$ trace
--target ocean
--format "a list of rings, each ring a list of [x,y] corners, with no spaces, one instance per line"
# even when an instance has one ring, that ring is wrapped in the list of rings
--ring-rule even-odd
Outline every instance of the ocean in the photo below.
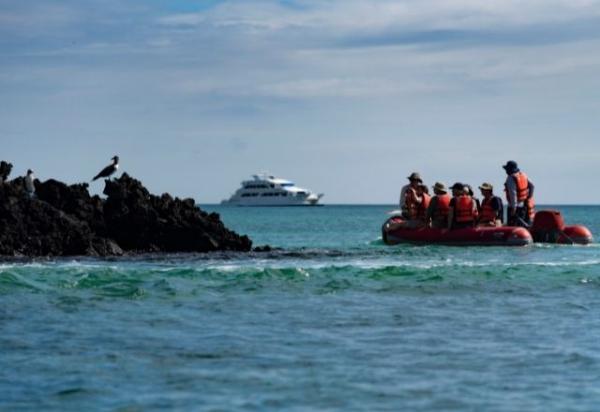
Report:
[[[150,411],[169,410],[228,411],[597,411],[600,404],[600,246],[537,245],[513,248],[492,247],[390,246],[382,244],[380,228],[392,206],[329,206],[310,208],[232,208],[209,205],[202,209],[219,212],[226,225],[240,233],[248,234],[256,245],[269,244],[276,249],[263,253],[174,254],[104,259],[79,258],[0,261],[0,411]],[[596,235],[600,234],[600,206],[552,206],[562,212],[567,222],[585,224]]]

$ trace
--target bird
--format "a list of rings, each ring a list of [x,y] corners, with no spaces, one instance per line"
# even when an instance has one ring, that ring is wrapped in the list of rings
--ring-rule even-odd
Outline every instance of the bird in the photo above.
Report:
[[[33,197],[35,192],[35,182],[34,184],[35,179],[34,172],[30,169],[28,169],[25,178],[25,186],[27,194],[31,197]]]
[[[112,159],[113,163],[107,166],[95,176],[92,180],[93,181],[97,180],[98,178],[102,178],[111,176],[112,174],[116,172],[119,166],[118,161],[119,163],[119,157],[115,155]]]

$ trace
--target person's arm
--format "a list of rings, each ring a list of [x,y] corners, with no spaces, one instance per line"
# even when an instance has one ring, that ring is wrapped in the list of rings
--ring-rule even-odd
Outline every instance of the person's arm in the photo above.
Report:
[[[401,190],[399,203],[399,207],[402,211],[405,205],[406,197],[407,186],[403,186]]]
[[[534,194],[535,185],[529,180],[528,181],[528,186],[529,196],[527,197],[532,198]]]
[[[426,212],[425,222],[427,226],[430,224],[433,214],[434,211],[437,206],[438,197],[432,197],[432,198]]]
[[[517,189],[516,182],[512,175],[507,177],[506,184],[507,191],[508,209],[508,218],[514,216],[516,209]]]
[[[448,215],[448,219],[447,228],[451,230],[452,226],[454,218],[454,211],[455,199],[453,198],[450,202]]]
[[[503,216],[504,214],[503,207],[503,203],[500,197],[494,197],[494,203],[492,206],[496,211],[496,220],[498,220],[502,225],[504,222]]]

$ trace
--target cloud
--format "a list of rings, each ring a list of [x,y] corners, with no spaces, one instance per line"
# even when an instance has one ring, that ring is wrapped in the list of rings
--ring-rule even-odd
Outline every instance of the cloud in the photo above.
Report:
[[[505,0],[480,1],[474,0],[409,0],[399,1],[381,0],[376,2],[361,0],[307,1],[297,2],[304,7],[291,8],[276,2],[246,0],[242,1],[225,1],[210,10],[197,13],[183,13],[162,17],[159,23],[168,26],[201,26],[232,27],[265,33],[276,31],[318,31],[322,36],[370,35],[392,33],[431,33],[440,35],[485,30],[497,31],[530,26],[567,23],[582,19],[591,20],[600,17],[600,2],[593,0],[568,1],[564,0],[531,0],[527,1]]]

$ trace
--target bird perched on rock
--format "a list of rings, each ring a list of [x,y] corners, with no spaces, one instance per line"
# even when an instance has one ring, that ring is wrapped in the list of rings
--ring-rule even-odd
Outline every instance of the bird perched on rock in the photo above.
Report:
[[[25,188],[27,193],[29,197],[34,197],[35,193],[35,182],[34,184],[35,179],[34,172],[30,169],[27,170],[27,174],[25,177]]]
[[[97,180],[99,178],[103,178],[111,176],[112,174],[116,172],[119,166],[118,161],[119,163],[119,157],[115,155],[112,159],[113,163],[107,166],[95,176],[92,180],[93,181]]]

